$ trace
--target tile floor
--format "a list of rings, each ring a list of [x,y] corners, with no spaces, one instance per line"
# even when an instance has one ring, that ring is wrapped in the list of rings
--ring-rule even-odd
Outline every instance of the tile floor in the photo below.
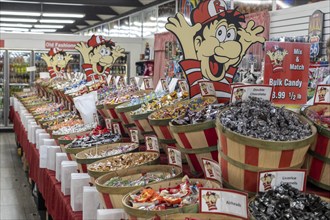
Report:
[[[15,141],[15,137],[14,133],[4,132],[0,131],[0,196],[1,200],[0,207],[0,219],[2,220],[13,219],[17,220],[21,219],[30,220],[39,220],[40,218],[38,214],[36,206],[32,196],[31,190],[31,186],[28,182],[26,174],[23,169],[22,163],[20,158],[17,153],[17,149]]]

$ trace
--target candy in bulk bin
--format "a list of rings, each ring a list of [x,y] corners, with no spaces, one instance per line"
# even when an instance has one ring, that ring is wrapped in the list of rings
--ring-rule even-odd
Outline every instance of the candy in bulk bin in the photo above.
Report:
[[[308,170],[308,181],[319,187],[330,191],[330,129],[330,105],[322,104],[317,104],[319,105],[310,106],[305,109],[303,113],[308,119],[312,121],[316,127],[318,132],[317,137],[316,144],[311,146],[307,154],[305,164]]]
[[[160,217],[160,220],[200,220],[241,220],[241,218],[233,217],[227,215],[217,214],[198,213],[182,213],[178,214],[171,214],[163,216]]]
[[[76,160],[78,164],[78,168],[81,173],[87,173],[87,165],[95,162],[99,160],[122,154],[138,151],[139,145],[135,143],[113,143],[115,144],[110,144],[96,145],[95,147],[89,148],[80,152],[75,155],[75,160]]]
[[[99,160],[93,163],[88,165],[87,168],[88,173],[91,177],[92,182],[94,182],[96,178],[97,178],[107,173],[119,170],[126,169],[143,165],[148,165],[159,164],[159,153],[153,152],[137,152],[135,153],[128,153],[120,155],[114,156],[110,158]]]
[[[269,101],[254,98],[247,101],[233,103],[227,108],[221,111],[216,121],[217,132],[219,140],[218,144],[220,165],[222,170],[223,184],[228,187],[233,188],[247,192],[251,194],[257,192],[257,177],[258,171],[275,169],[280,168],[301,168],[306,154],[309,148],[314,143],[316,135],[316,128],[306,119],[302,116],[283,108],[273,106]]]
[[[98,191],[99,191],[103,207],[108,209],[117,208],[123,208],[122,201],[123,196],[130,192],[143,186],[148,186],[153,184],[159,182],[179,177],[182,175],[182,169],[176,166],[168,165],[149,165],[147,166],[141,166],[128,169],[111,172],[100,177],[95,180],[95,184]]]
[[[180,151],[186,155],[190,159],[192,168],[190,167],[191,172],[196,173],[203,173],[204,169],[202,158],[205,158],[213,160],[218,161],[218,153],[217,144],[218,140],[215,125],[215,120],[217,115],[224,105],[220,104],[216,104],[214,105],[210,105],[200,111],[196,112],[188,110],[184,115],[172,120],[170,123],[170,129],[174,137],[178,144]]]
[[[129,214],[132,219],[151,219],[157,216],[165,216],[177,213],[199,213],[199,191],[201,187],[215,189],[220,188],[220,184],[218,182],[204,179],[190,179],[186,176],[181,179],[169,180],[153,184],[148,187],[135,190],[124,196],[122,200],[125,212]]]

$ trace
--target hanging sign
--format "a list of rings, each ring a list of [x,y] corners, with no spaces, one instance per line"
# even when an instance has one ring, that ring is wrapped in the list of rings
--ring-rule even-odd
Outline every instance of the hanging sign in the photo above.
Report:
[[[203,163],[204,167],[204,172],[206,180],[207,179],[215,180],[221,183],[222,185],[221,170],[219,163],[216,161],[205,158],[202,158]]]
[[[116,134],[122,135],[120,128],[120,127],[119,123],[112,123],[113,132]]]
[[[159,152],[159,145],[158,138],[155,136],[145,136],[146,150],[148,151]]]
[[[223,214],[231,216],[239,217],[244,219],[248,219],[248,197],[247,193],[239,192],[241,191],[222,189],[200,188],[200,201],[199,199],[200,207],[200,213],[212,213]]]
[[[45,43],[45,48],[48,49],[54,48],[63,49],[68,49],[70,50],[75,49],[76,45],[80,42],[74,41],[50,41],[46,40]]]
[[[320,52],[322,48],[321,44],[322,40],[323,32],[324,12],[323,14],[320,10],[316,10],[310,17],[309,22],[308,34],[309,38],[309,42],[311,43],[310,54],[310,58],[313,59],[320,56],[321,54]]]
[[[133,128],[129,129],[130,132],[131,142],[135,143],[139,143],[139,131],[136,129],[131,129]]]
[[[314,98],[314,104],[330,104],[330,85],[318,85],[316,89],[315,95]]]
[[[272,101],[271,100],[273,87],[268,85],[237,85],[233,87],[232,86],[231,97],[231,102],[233,103],[237,101],[242,101],[247,100],[251,97],[262,98],[260,99]]]
[[[306,170],[282,169],[280,170],[273,170],[263,171],[258,173],[258,192],[264,192],[269,190],[276,186],[278,186],[282,184],[283,183],[287,183],[289,184],[300,191],[305,191],[306,189],[306,182],[307,172]]]
[[[182,168],[182,163],[181,152],[178,150],[172,147],[168,147],[168,161],[169,165],[174,165]]]
[[[201,96],[205,97],[206,96],[215,96],[216,94],[213,82],[207,81],[201,81],[198,83],[201,91]]]
[[[272,102],[276,104],[305,104],[307,101],[307,92],[310,60],[309,56],[310,44],[306,43],[278,42],[266,42],[265,69],[264,78],[265,84],[268,84],[274,87],[272,94]]]

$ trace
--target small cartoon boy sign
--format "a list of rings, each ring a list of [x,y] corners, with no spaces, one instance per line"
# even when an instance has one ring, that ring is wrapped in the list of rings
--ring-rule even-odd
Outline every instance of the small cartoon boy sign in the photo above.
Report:
[[[94,77],[97,81],[100,77],[101,78],[106,81],[106,77],[110,72],[111,67],[119,57],[123,57],[126,55],[124,54],[125,50],[119,46],[115,46],[115,43],[110,40],[106,40],[101,36],[94,35],[87,41],[87,45],[83,42],[77,44],[75,48],[80,52],[83,58],[84,62],[82,66],[85,72],[88,82],[92,81]]]
[[[57,48],[51,48],[49,52],[46,54],[42,54],[42,59],[46,62],[48,70],[49,74],[50,72],[50,77],[53,78],[57,76],[62,75],[65,71],[65,69],[68,63],[73,59],[71,54],[68,54],[62,50],[60,50]]]
[[[208,191],[204,196],[203,194],[203,198],[205,201],[209,211],[216,210],[218,209],[216,205],[218,199],[220,199],[220,195],[219,195],[214,192],[212,192]]]
[[[228,102],[230,99],[230,83],[232,83],[234,75],[237,71],[237,67],[251,45],[258,42],[264,43],[265,39],[257,35],[265,31],[262,26],[255,27],[255,22],[250,20],[244,29],[239,22],[245,22],[245,16],[236,10],[228,10],[224,0],[205,0],[200,2],[196,8],[191,13],[191,26],[180,12],[174,17],[169,18],[165,27],[177,37],[183,50],[184,60],[180,64],[186,75],[187,80],[190,87],[190,97],[201,96],[201,91],[198,82],[202,80],[212,81],[214,85],[218,102]]]
[[[265,173],[264,178],[263,176],[260,180],[263,184],[264,187],[264,191],[267,191],[271,189],[272,188],[272,184],[271,184],[273,179],[275,178],[275,175],[274,175],[270,173]]]
[[[267,55],[268,55],[271,61],[273,68],[273,72],[276,72],[283,71],[283,61],[286,55],[288,55],[288,51],[276,45],[272,50],[267,51]]]
[[[244,93],[246,91],[244,89],[240,88],[239,88],[235,90],[234,95],[236,101],[241,101]]]
[[[318,94],[319,102],[324,102],[325,100],[326,95],[329,90],[325,87],[320,87],[319,91],[318,89]]]

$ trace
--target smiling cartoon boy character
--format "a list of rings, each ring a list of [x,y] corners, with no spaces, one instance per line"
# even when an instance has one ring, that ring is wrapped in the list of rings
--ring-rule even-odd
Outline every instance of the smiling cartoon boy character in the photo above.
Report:
[[[201,91],[197,83],[202,80],[208,80],[213,82],[218,100],[218,102],[228,102],[230,99],[230,83],[232,83],[234,74],[237,72],[237,67],[251,45],[258,42],[262,43],[266,40],[262,37],[257,35],[263,32],[264,28],[260,26],[256,27],[254,21],[249,21],[246,27],[242,28],[240,22],[245,22],[245,16],[236,10],[227,10],[227,6],[223,0],[206,0],[201,2],[191,13],[191,21],[192,25],[189,25],[181,13],[178,13],[175,17],[169,18],[165,28],[173,33],[178,39],[184,52],[184,60],[180,64],[186,75],[187,80],[190,87],[190,97],[201,96]]]
[[[42,59],[46,62],[49,74],[50,73],[51,78],[62,75],[65,71],[65,69],[69,61],[73,59],[71,54],[68,54],[62,50],[60,50],[57,48],[51,48],[49,52],[46,54],[42,54]]]
[[[115,46],[115,43],[110,40],[106,40],[101,36],[94,35],[88,40],[87,45],[83,42],[77,44],[75,48],[81,53],[84,61],[84,63],[82,66],[85,72],[88,82],[93,81],[93,77],[96,80],[101,79],[105,80],[105,78],[110,72],[110,68],[115,62],[119,57],[123,57],[126,55],[124,54],[125,50],[119,46]]]

